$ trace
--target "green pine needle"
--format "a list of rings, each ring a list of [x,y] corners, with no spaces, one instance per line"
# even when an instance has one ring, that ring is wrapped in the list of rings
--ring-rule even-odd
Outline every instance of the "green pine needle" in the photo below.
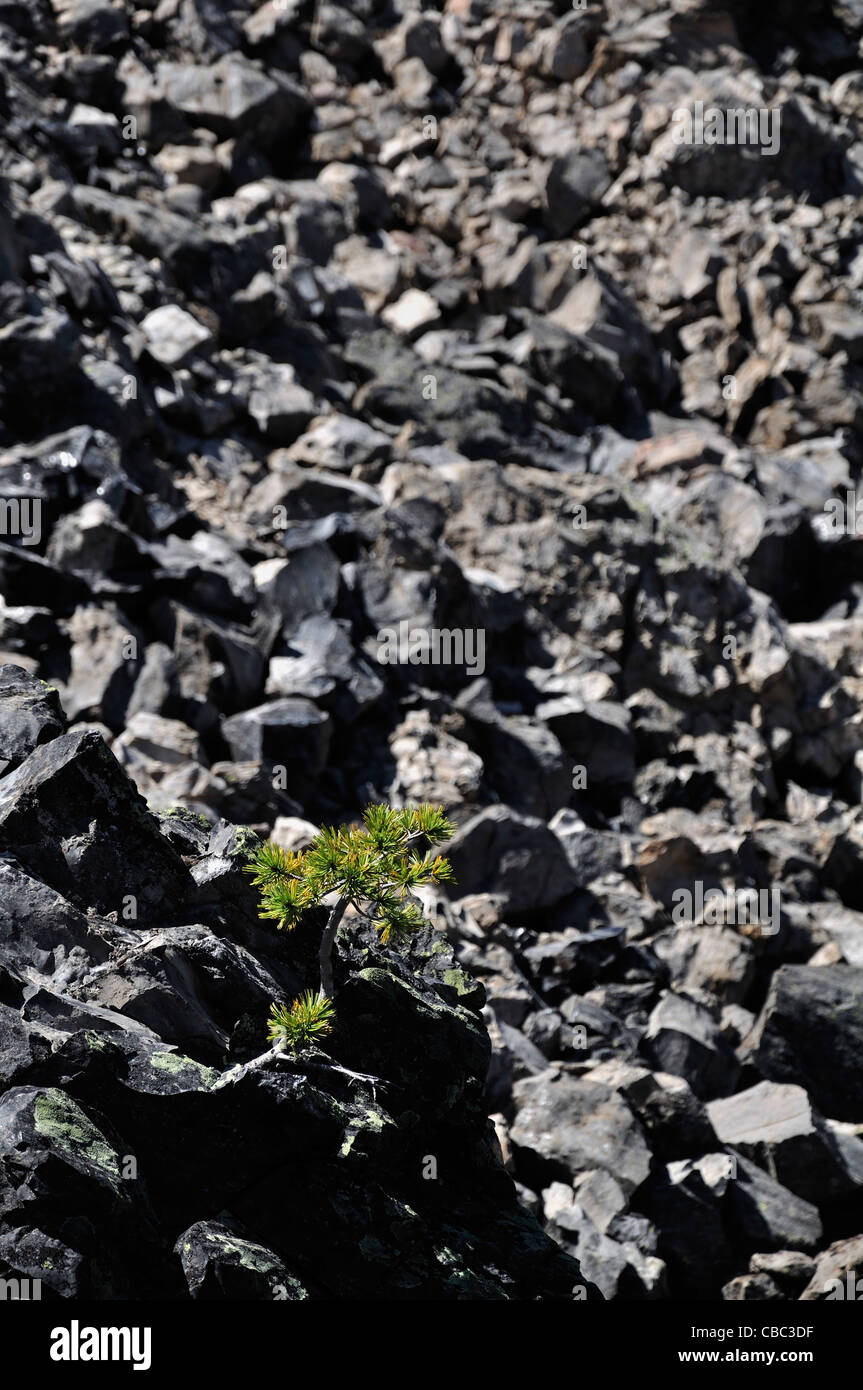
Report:
[[[286,930],[293,929],[307,910],[320,905],[331,894],[336,905],[332,922],[339,922],[348,903],[373,918],[383,944],[405,939],[425,921],[412,895],[418,886],[455,881],[448,859],[433,852],[433,847],[452,838],[456,828],[439,807],[429,805],[397,809],[378,804],[365,807],[362,825],[322,828],[305,852],[286,851],[272,841],[256,847],[246,868],[261,896],[259,915]],[[292,1039],[326,1035],[332,1015],[332,1001],[323,993],[303,995],[290,1009],[276,1005],[270,1020],[270,1038],[281,1037],[293,1047]],[[313,1011],[309,1000],[323,1001]],[[330,939],[329,952],[338,927],[334,926]],[[328,956],[322,962],[322,973]]]
[[[273,1004],[268,1022],[268,1037],[271,1043],[283,1043],[296,1052],[324,1037],[332,1031],[335,1009],[331,1000],[315,991],[308,990],[294,1000],[291,1006]]]

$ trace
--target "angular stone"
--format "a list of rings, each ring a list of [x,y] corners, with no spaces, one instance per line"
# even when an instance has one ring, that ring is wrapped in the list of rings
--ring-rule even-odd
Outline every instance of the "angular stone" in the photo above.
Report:
[[[707,1010],[686,997],[668,992],[656,1006],[650,1017],[641,1049],[657,1069],[685,1078],[697,1097],[704,1100],[731,1092],[736,1082],[740,1067],[735,1055]]]
[[[565,237],[590,217],[599,204],[603,194],[612,182],[605,159],[597,150],[582,151],[574,150],[555,159],[552,164],[546,186],[546,221],[552,236]]]
[[[130,894],[140,915],[177,906],[190,883],[186,868],[158,831],[158,825],[97,732],[80,731],[67,733],[38,748],[0,783],[0,840],[27,869],[76,902],[118,912]]]
[[[0,666],[0,764],[4,773],[11,771],[23,761],[35,748],[65,731],[66,723],[57,691],[43,682],[31,677],[21,667],[8,664]]]
[[[723,1285],[733,1273],[734,1252],[722,1215],[722,1204],[733,1168],[729,1156],[712,1152],[695,1161],[687,1160],[673,1162],[654,1172],[639,1191],[635,1203],[636,1208],[649,1217],[659,1231],[659,1255],[668,1262],[672,1297],[717,1298]]]
[[[642,1067],[623,1062],[609,1061],[600,1064],[588,1073],[589,1078],[610,1086],[624,1098],[640,1122],[656,1157],[664,1161],[694,1157],[718,1149],[717,1136],[708,1111],[682,1077],[660,1072],[653,1073]]]
[[[174,1250],[180,1258],[191,1299],[244,1299],[298,1301],[308,1298],[308,1291],[302,1281],[290,1272],[284,1261],[271,1250],[246,1236],[234,1225],[228,1225],[221,1221],[199,1221],[181,1233]]]
[[[487,892],[498,894],[503,898],[505,911],[522,912],[557,903],[577,887],[577,880],[556,837],[539,818],[520,816],[505,805],[487,808],[464,824],[450,843],[447,853],[453,866],[460,895]]]
[[[722,1298],[726,1301],[753,1301],[780,1300],[784,1297],[776,1283],[765,1273],[742,1275],[726,1284],[722,1290]]]
[[[274,765],[283,764],[289,768],[297,766],[312,774],[320,773],[326,762],[330,742],[331,720],[309,700],[285,698],[274,700],[226,719],[223,724],[223,733],[235,760],[246,760]]]
[[[517,1117],[510,1132],[518,1169],[522,1173],[543,1171],[573,1178],[586,1171],[598,1168],[611,1175],[628,1195],[645,1180],[650,1166],[650,1153],[640,1128],[625,1103],[607,1086],[588,1080],[575,1079],[550,1068],[537,1077],[518,1082],[512,1090]]]
[[[840,1240],[834,1243],[816,1257],[815,1269],[810,1281],[800,1295],[800,1301],[859,1301],[863,1295],[863,1235]]]
[[[767,998],[752,1035],[743,1042],[741,1052],[768,1079],[803,1086],[819,1111],[830,1118],[860,1122],[863,1118],[863,969],[842,965],[830,965],[818,968],[799,965],[782,965],[773,975]]]
[[[143,640],[139,629],[126,621],[119,611],[110,607],[82,604],[77,607],[67,627],[72,644],[71,667],[65,680],[57,678],[65,711],[71,721],[102,718],[113,730],[121,729],[132,692],[142,664],[141,651]]]
[[[139,118],[142,136],[158,133],[164,126],[156,123],[165,119],[160,110],[163,105],[175,118],[173,130],[183,129],[175,123],[177,115],[193,126],[204,126],[223,139],[248,133],[267,148],[277,140],[290,137],[308,108],[305,96],[297,84],[282,74],[272,75],[239,54],[226,54],[209,66],[190,63],[159,62],[153,77],[143,81],[137,74],[134,83],[127,79],[126,106]]]
[[[734,1096],[708,1103],[707,1110],[714,1128],[722,1143],[744,1154],[796,1194],[816,1203],[849,1195],[863,1186],[863,1142],[844,1135],[840,1144],[827,1124],[813,1110],[806,1092],[799,1086],[762,1082]]]
[[[436,300],[425,292],[415,288],[404,292],[397,300],[382,311],[381,318],[395,333],[408,338],[414,338],[431,327],[440,320],[440,309]]]
[[[734,1174],[729,1190],[735,1221],[745,1240],[760,1250],[795,1248],[810,1251],[816,1248],[822,1236],[822,1224],[816,1207],[796,1196],[745,1158],[736,1157]]]
[[[314,395],[294,379],[293,369],[288,366],[270,366],[258,376],[258,384],[252,389],[249,399],[249,413],[265,437],[277,445],[289,444],[299,436],[317,413]]]
[[[151,311],[142,321],[140,327],[146,338],[148,352],[160,364],[170,367],[177,366],[184,362],[193,354],[212,341],[212,335],[208,329],[176,304],[167,304]]]
[[[338,591],[340,570],[332,550],[323,542],[294,550],[287,559],[278,558],[260,562],[253,570],[254,580],[262,600],[277,611],[283,617],[285,634],[295,633],[303,621],[316,615],[329,614],[334,606]]]

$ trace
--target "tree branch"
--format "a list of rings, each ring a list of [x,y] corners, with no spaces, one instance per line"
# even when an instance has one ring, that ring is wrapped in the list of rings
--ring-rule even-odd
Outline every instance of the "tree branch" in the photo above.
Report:
[[[369,1083],[373,1098],[377,1104],[376,1086],[382,1084],[381,1079],[370,1074],[355,1071],[344,1067],[330,1059],[323,1063],[291,1056],[284,1051],[281,1045],[277,1044],[248,1062],[234,1067],[220,1076],[211,1089],[215,1091],[238,1082],[249,1073],[266,1068],[272,1062],[278,1061],[286,1064],[293,1069],[296,1074],[301,1075],[311,1070],[333,1073],[345,1076],[354,1081]]]
[[[334,998],[334,986],[332,968],[332,951],[338,929],[348,903],[347,897],[340,897],[332,909],[322,937],[319,952],[320,984],[320,993],[330,998]]]

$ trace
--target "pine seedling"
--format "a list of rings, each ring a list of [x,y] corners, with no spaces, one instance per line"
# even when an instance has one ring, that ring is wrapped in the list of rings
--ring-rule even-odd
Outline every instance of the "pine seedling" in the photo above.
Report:
[[[417,847],[423,841],[432,846],[450,839],[456,829],[439,807],[424,805],[415,808],[393,809],[381,804],[366,807],[361,826],[322,829],[305,852],[296,853],[269,842],[255,849],[247,869],[261,895],[260,917],[274,921],[279,929],[293,930],[304,912],[331,898],[331,904],[319,951],[320,986],[317,995],[309,991],[290,1006],[274,1006],[269,1022],[270,1040],[298,1048],[329,1032],[334,1018],[332,954],[339,927],[349,905],[371,917],[384,944],[403,940],[423,922],[423,914],[411,896],[416,887],[453,880],[450,861],[428,849],[422,854]]]
[[[268,1040],[274,1044],[285,1044],[295,1052],[331,1033],[334,1013],[332,1001],[312,990],[308,990],[296,999],[291,1006],[273,1004],[268,1024]]]

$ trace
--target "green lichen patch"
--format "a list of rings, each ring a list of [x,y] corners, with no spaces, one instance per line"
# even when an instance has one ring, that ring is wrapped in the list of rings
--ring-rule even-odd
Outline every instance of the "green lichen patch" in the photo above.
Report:
[[[445,984],[455,989],[460,999],[464,1001],[468,1006],[476,1005],[480,1008],[485,1001],[485,992],[481,983],[470,976],[460,968],[454,967],[444,972],[443,979]]]
[[[36,1133],[49,1142],[51,1148],[78,1162],[83,1162],[100,1170],[112,1185],[121,1190],[119,1157],[105,1137],[73,1099],[59,1088],[51,1088],[37,1095],[34,1110],[34,1126]]]
[[[344,1140],[339,1151],[340,1158],[357,1157],[367,1157],[373,1144],[377,1148],[376,1136],[382,1135],[387,1131],[391,1131],[394,1137],[397,1132],[397,1126],[391,1117],[379,1108],[367,1105],[362,1108],[362,1113],[351,1120],[347,1127]]]
[[[202,813],[195,812],[185,807],[177,805],[161,811],[162,818],[175,819],[181,822],[194,825],[205,830],[209,830],[210,824],[206,816]]]
[[[236,1238],[226,1233],[210,1229],[207,1235],[208,1243],[217,1246],[219,1258],[225,1259],[231,1257],[241,1266],[257,1272],[267,1274],[281,1268],[281,1263],[264,1247],[253,1242]]]
[[[242,856],[248,856],[261,847],[261,837],[250,826],[240,826],[236,828],[234,837],[236,854]]]
[[[151,1066],[160,1071],[191,1081],[201,1088],[211,1088],[219,1078],[220,1073],[216,1070],[176,1052],[166,1050],[153,1052],[149,1059]]]

